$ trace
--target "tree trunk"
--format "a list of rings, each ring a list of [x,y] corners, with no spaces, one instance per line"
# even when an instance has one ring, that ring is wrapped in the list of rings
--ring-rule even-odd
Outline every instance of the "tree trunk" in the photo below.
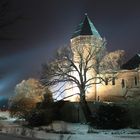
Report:
[[[85,96],[81,96],[83,97],[80,97],[80,105],[84,114],[86,121],[87,122],[91,122],[92,120],[92,113],[85,98]]]

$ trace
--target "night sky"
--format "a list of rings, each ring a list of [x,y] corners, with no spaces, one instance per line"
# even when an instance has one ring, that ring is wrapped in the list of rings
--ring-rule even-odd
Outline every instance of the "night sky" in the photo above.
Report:
[[[105,37],[107,41],[107,47],[108,51],[111,51],[119,49],[124,49],[127,53],[128,58],[139,52],[140,44],[140,0],[0,0],[0,8],[1,10],[5,2],[4,11],[0,13],[0,97],[5,97],[10,96],[14,94],[14,86],[22,80],[31,77],[39,78],[42,63],[46,62],[48,58],[52,56],[56,49],[69,43],[71,37],[76,27],[81,21],[84,17],[84,13],[88,13],[88,15],[91,20],[102,37]]]

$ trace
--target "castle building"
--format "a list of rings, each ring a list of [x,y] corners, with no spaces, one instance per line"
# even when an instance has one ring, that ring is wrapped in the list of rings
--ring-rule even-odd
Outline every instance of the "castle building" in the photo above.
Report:
[[[136,98],[139,94],[140,96],[140,69],[138,68],[140,63],[140,55],[137,55],[136,57],[131,60],[130,60],[125,64],[122,67],[122,69],[116,72],[116,76],[111,82],[98,84],[99,85],[94,84],[90,89],[87,95],[86,94],[87,100],[92,101],[96,100],[111,101],[131,99],[135,97]],[[85,47],[93,47],[91,48],[101,47],[103,42],[103,38],[100,35],[91,21],[87,15],[86,13],[84,19],[77,27],[70,41],[71,43],[71,49],[73,50],[78,47],[84,48]],[[67,99],[68,100],[72,101],[76,101],[78,100],[78,96],[74,96]],[[88,77],[89,79],[91,74],[92,75],[96,73],[93,71],[89,71],[88,73]],[[76,89],[72,89],[74,90],[69,92],[76,92]],[[76,54],[74,54],[74,58],[77,59],[76,56]],[[135,66],[132,65],[135,63]],[[86,56],[86,51],[85,54]]]

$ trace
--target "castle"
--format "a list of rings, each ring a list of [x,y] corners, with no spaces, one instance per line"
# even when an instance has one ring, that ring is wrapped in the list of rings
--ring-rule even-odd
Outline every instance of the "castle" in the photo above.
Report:
[[[140,66],[139,68],[140,60],[140,55],[138,54],[135,56],[122,66],[121,70],[119,70],[116,72],[116,76],[113,80],[112,82],[107,83],[103,83],[96,85],[96,84],[91,87],[90,94],[89,92],[86,96],[88,101],[98,100],[109,101],[124,100],[129,99],[138,98],[140,94]],[[78,46],[85,47],[87,46],[94,47],[96,43],[100,43],[104,40],[102,38],[87,15],[86,13],[84,19],[77,27],[70,41],[71,41],[71,47],[72,49]],[[78,101],[78,96],[74,96],[67,99],[67,100],[74,101]],[[72,89],[74,90],[69,92],[75,92],[76,89]],[[90,75],[92,73],[89,73],[89,77]]]

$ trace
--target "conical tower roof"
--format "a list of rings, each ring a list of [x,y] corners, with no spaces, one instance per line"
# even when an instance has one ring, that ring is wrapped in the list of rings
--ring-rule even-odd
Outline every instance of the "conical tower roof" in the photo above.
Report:
[[[85,14],[85,18],[84,19],[77,27],[73,35],[72,34],[72,38],[83,35],[93,35],[97,37],[101,38],[100,34],[98,32],[91,21],[87,15],[88,14]]]

